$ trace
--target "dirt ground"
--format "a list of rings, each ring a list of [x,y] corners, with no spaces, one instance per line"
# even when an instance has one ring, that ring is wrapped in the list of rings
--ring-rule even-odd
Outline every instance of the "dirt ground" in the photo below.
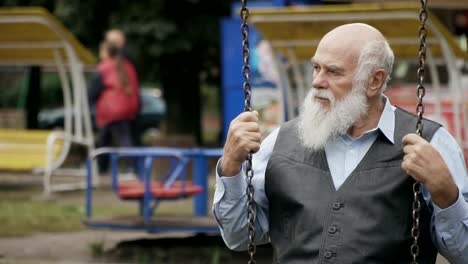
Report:
[[[172,263],[215,264],[220,263],[227,264],[246,263],[248,259],[247,252],[234,252],[227,249],[219,236],[196,235],[187,233],[174,233],[148,234],[143,232],[111,231],[85,229],[76,232],[58,233],[42,233],[24,237],[16,237],[0,238],[0,264],[56,264],[107,263]],[[271,263],[271,248],[267,246],[262,246],[257,248],[257,264],[263,264]],[[74,195],[63,196],[57,195],[54,200],[67,203],[84,204],[84,193],[78,193]],[[111,206],[117,205],[110,191],[108,195],[101,196],[99,202]],[[35,177],[23,177],[19,179],[25,184],[40,184]],[[166,206],[175,207],[183,207],[183,204],[177,202]],[[440,257],[436,264],[446,264],[449,263]],[[210,186],[215,185],[212,180]],[[14,181],[18,178],[13,176]]]
[[[6,262],[11,263],[17,262],[36,263],[101,263],[103,260],[96,260],[93,254],[93,245],[99,246],[106,251],[112,249],[120,242],[128,240],[142,239],[150,236],[140,232],[136,233],[88,230],[79,232],[67,233],[47,233],[35,235],[27,237],[13,238],[4,238],[0,239],[0,263]]]
[[[235,252],[227,250],[219,237],[199,237],[181,233],[175,233],[158,235],[130,232],[95,231],[90,230],[73,233],[45,234],[35,235],[31,237],[0,239],[0,263],[30,264],[35,263],[53,264],[104,263],[208,263],[221,263],[234,264],[247,262],[248,258],[245,252]],[[271,249],[264,245],[257,250],[257,264],[263,264],[271,263]],[[436,264],[449,264],[446,260],[439,258]],[[94,252],[99,249],[103,252]]]
[[[49,233],[42,233],[21,237],[0,237],[0,264],[21,264],[44,263],[50,264],[65,263],[165,263],[228,263],[243,263],[247,258],[246,253],[239,253],[228,250],[219,236],[206,236],[187,233],[171,233],[151,234],[140,232],[97,230],[86,228],[75,232]],[[30,192],[32,201],[45,199],[41,196],[41,178],[36,175],[1,175],[0,184],[7,189],[13,186],[22,192]],[[123,202],[117,199],[112,192],[103,190],[110,187],[109,178],[102,178],[101,186],[93,198],[94,206],[124,207],[128,210],[133,208],[136,213],[137,204],[133,202]],[[85,200],[83,190],[74,192],[58,193],[47,199],[47,202],[69,205],[79,205],[84,208]],[[191,201],[179,200],[181,201],[165,202],[161,203],[157,210],[165,212],[179,212],[191,207]],[[258,256],[267,261],[260,260],[256,263],[271,263],[271,252],[265,248],[263,256]],[[210,181],[210,186],[214,186],[214,181]]]
[[[161,235],[146,235],[141,233],[125,232],[85,231],[76,233],[46,234],[35,235],[31,237],[19,238],[0,239],[0,263],[18,263],[22,264],[37,263],[55,264],[60,263],[68,263],[72,264],[79,263],[191,263],[195,264],[210,263],[225,263],[232,264],[247,262],[247,254],[243,252],[234,252],[225,248],[220,237],[216,236],[205,236],[173,233]],[[271,250],[267,247],[259,247],[257,254],[257,263],[262,264],[271,263]],[[93,252],[97,249],[92,246],[99,246],[103,252]]]

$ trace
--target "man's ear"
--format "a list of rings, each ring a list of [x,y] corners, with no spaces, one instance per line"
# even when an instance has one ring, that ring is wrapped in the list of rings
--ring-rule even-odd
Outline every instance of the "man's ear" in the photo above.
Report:
[[[367,95],[370,99],[371,98],[379,94],[380,94],[383,85],[384,85],[386,77],[386,71],[382,69],[378,69],[369,80],[369,83],[367,91]]]

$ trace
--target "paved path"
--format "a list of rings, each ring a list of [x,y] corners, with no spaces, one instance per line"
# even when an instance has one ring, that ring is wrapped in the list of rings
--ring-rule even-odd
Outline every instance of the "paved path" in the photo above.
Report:
[[[177,238],[186,237],[188,234],[148,234],[141,232],[121,232],[93,230],[87,230],[83,231],[70,233],[40,234],[26,237],[4,238],[0,238],[0,264],[5,263],[11,264],[14,263],[26,264],[49,263],[59,264],[103,263],[103,260],[97,260],[92,257],[92,246],[97,245],[105,251],[112,249],[120,242],[128,240],[165,238],[166,237]],[[437,264],[448,264],[448,262],[439,256]]]
[[[120,241],[139,239],[165,237],[164,235],[147,234],[142,232],[122,232],[100,231],[89,230],[85,231],[71,233],[43,234],[19,238],[0,238],[0,263],[38,263],[102,263],[102,261],[96,261],[92,256],[92,246],[97,245],[104,250],[108,250],[114,248]],[[171,237],[182,237],[187,235],[181,234],[171,234]]]

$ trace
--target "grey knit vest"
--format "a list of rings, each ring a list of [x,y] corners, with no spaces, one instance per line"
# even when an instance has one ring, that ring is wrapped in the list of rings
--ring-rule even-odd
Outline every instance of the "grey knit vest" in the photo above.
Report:
[[[311,152],[302,146],[297,134],[297,120],[289,121],[281,127],[272,153],[267,166],[265,178],[265,189],[269,202],[269,215],[270,237],[274,253],[274,263],[349,263],[364,264],[371,263],[406,264],[411,262],[410,248],[412,241],[411,237],[413,192],[412,187],[414,180],[401,169],[401,163],[404,155],[401,141],[403,136],[409,133],[414,133],[416,121],[414,116],[398,108],[395,112],[394,145],[379,131],[379,135],[360,163],[337,191],[335,189],[324,151]],[[430,225],[431,215],[424,201],[422,201],[419,244],[421,253],[417,263],[435,263],[437,251],[432,242],[430,235]],[[423,137],[429,141],[441,125],[425,119]]]

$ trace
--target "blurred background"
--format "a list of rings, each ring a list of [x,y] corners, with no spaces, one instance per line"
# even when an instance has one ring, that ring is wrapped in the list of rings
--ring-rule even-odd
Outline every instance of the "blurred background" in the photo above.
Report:
[[[190,197],[157,204],[157,214],[192,216],[200,213],[214,223],[210,210],[214,181],[214,169],[230,120],[243,110],[241,39],[239,14],[240,0],[209,1],[205,0],[76,1],[62,0],[0,0],[0,63],[0,263],[237,263],[247,261],[247,254],[231,252],[224,247],[218,233],[179,230],[149,234],[134,226],[121,228],[97,228],[87,215],[90,203],[97,214],[108,217],[127,215],[142,216],[142,203],[130,202],[113,189],[114,176],[107,172],[93,193],[93,202],[85,193],[84,185],[72,191],[55,193],[49,179],[56,173],[66,178],[74,174],[84,176],[92,171],[85,162],[95,150],[99,129],[96,124],[96,109],[86,100],[98,71],[100,45],[109,29],[118,29],[126,34],[125,55],[134,65],[139,81],[140,106],[132,132],[134,147],[204,148],[217,150],[216,155],[208,157],[201,200],[193,201]],[[428,89],[439,90],[428,96],[428,112],[448,127],[466,149],[466,121],[468,85],[468,0],[429,0],[430,11],[444,29],[444,37],[454,52],[449,71],[445,66],[448,62],[435,58],[434,71],[427,77]],[[296,115],[303,91],[308,87],[308,61],[297,62],[269,41],[276,28],[260,23],[251,27],[251,50],[253,106],[260,111],[264,136],[280,124]],[[415,108],[416,60],[417,50],[409,50],[414,58],[397,60],[387,95],[411,111]],[[405,4],[418,1],[358,0],[354,1],[316,0],[249,0],[249,7],[255,9],[317,7],[346,5]],[[42,48],[56,41],[53,32],[62,32],[60,51],[39,57]],[[47,29],[13,25],[16,21],[34,16],[42,17],[32,21],[46,21]],[[168,160],[155,163],[149,170],[153,178],[163,174],[161,170],[172,170],[172,163]],[[271,248],[259,247],[259,263],[271,263]],[[189,164],[188,178],[195,180],[197,165]],[[396,23],[389,32],[404,31],[405,25]],[[39,46],[28,47],[28,40],[39,41]],[[133,178],[142,176],[139,170],[130,173]],[[458,91],[450,90],[455,77]],[[127,172],[128,166],[119,163],[117,167]],[[78,170],[58,170],[64,165]],[[413,34],[417,45],[417,29],[408,33]],[[303,74],[303,85],[297,77],[298,72]],[[41,8],[30,11],[17,8]],[[204,203],[198,209],[192,203]],[[10,44],[17,38],[21,44]],[[57,136],[49,145],[51,135]],[[438,263],[446,263],[441,257]],[[70,140],[77,144],[66,143]]]
[[[27,6],[40,6],[45,8],[65,25],[79,41],[97,57],[99,45],[106,31],[112,28],[120,28],[126,33],[128,50],[135,62],[143,89],[156,89],[158,96],[165,100],[152,99],[147,93],[143,100],[143,107],[154,108],[155,114],[163,114],[165,118],[164,131],[170,134],[174,133],[191,135],[197,144],[219,144],[218,134],[219,130],[220,62],[220,18],[230,15],[230,1],[184,1],[180,2],[168,1],[144,1],[136,3],[128,1],[115,1],[111,3],[96,1],[1,1],[2,7]],[[48,111],[63,104],[58,74],[47,69],[42,69],[40,100],[35,100],[39,105],[35,107],[40,112],[37,124],[26,124],[31,128],[49,128],[60,124],[56,116],[60,114],[56,111]],[[10,68],[2,69],[0,78],[3,84],[8,84],[9,89],[2,91],[2,97],[0,101],[0,108],[10,110],[29,106],[24,104],[24,88],[27,68]],[[95,69],[91,66],[86,69],[88,81]],[[205,122],[209,126],[202,132],[202,126]],[[159,128],[161,124],[156,119],[155,128]],[[144,124],[142,130],[151,128]],[[203,124],[202,116],[206,117]],[[153,117],[158,119],[163,117]]]
[[[3,7],[26,6],[42,6],[59,19],[85,47],[92,51],[97,59],[99,44],[107,30],[113,28],[120,28],[126,33],[128,50],[137,67],[142,89],[156,89],[159,99],[155,99],[146,93],[143,100],[145,111],[151,108],[155,128],[163,128],[164,133],[189,135],[197,145],[219,146],[222,142],[223,117],[221,102],[223,89],[221,81],[222,56],[227,56],[222,51],[224,42],[220,33],[223,29],[222,19],[231,18],[237,22],[237,13],[231,9],[240,1],[227,0],[214,2],[208,1],[140,1],[136,3],[121,1],[115,1],[111,4],[98,1],[80,1],[80,2],[53,0],[21,1],[5,0],[0,3]],[[59,76],[50,69],[43,69],[40,88],[40,100],[34,100],[37,107],[26,104],[25,82],[28,67],[13,68],[8,66],[0,71],[0,81],[10,88],[4,89],[0,103],[0,120],[12,115],[12,111],[23,111],[25,107],[36,108],[37,122],[17,120],[20,126],[43,128],[51,128],[61,125],[60,113],[55,109],[63,105]],[[466,49],[468,17],[464,1],[441,1],[435,0],[430,2],[431,10],[459,41],[461,47]],[[384,1],[337,1],[333,0],[323,1],[252,0],[248,2],[254,7],[316,5],[348,3],[378,3]],[[142,121],[141,133],[149,132],[151,126]],[[95,69],[91,66],[85,69],[88,81]],[[240,39],[240,32],[229,32]],[[385,1],[388,2],[404,2],[408,1]],[[234,50],[235,57],[239,53]],[[148,115],[142,117],[147,120]]]

